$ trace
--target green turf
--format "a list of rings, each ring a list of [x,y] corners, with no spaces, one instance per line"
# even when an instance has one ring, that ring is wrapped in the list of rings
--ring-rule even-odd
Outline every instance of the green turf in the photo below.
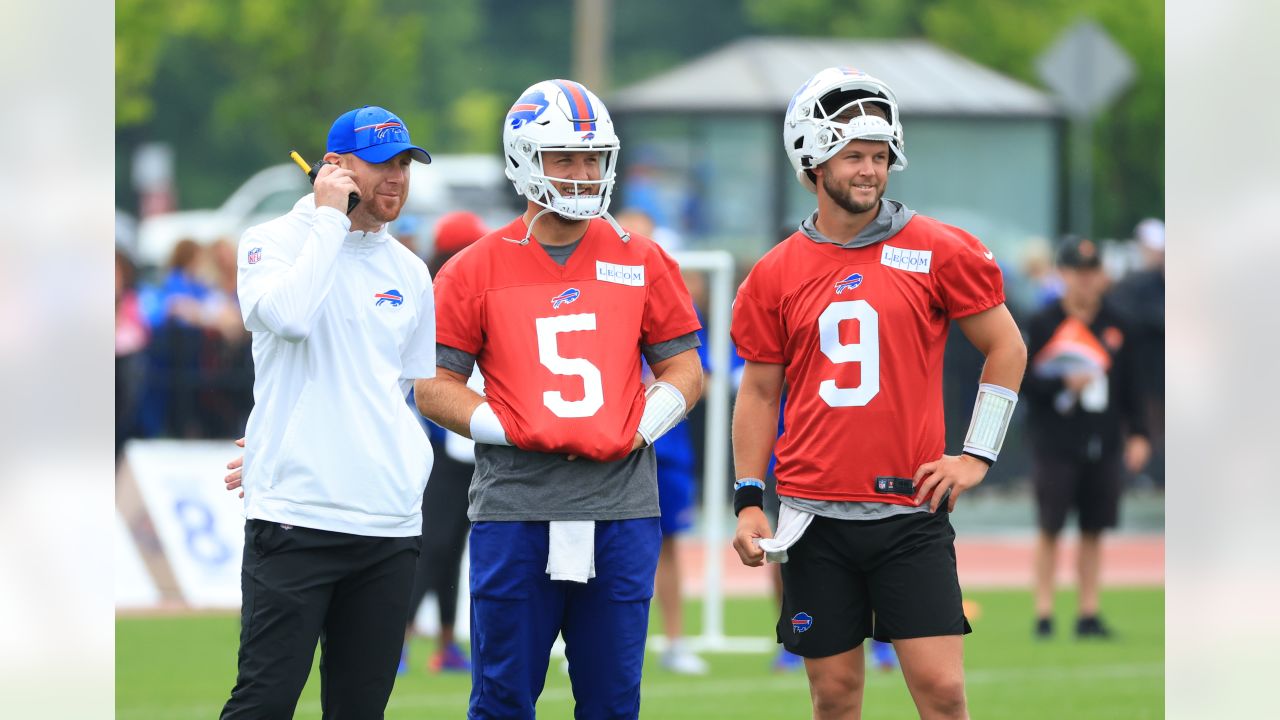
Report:
[[[967,688],[972,716],[984,720],[1077,718],[1133,720],[1164,717],[1163,659],[1164,593],[1158,589],[1124,589],[1104,592],[1104,614],[1119,635],[1115,640],[1079,642],[1071,634],[1074,596],[1065,592],[1058,597],[1058,637],[1041,643],[1031,640],[1030,596],[1022,591],[968,592],[967,598],[980,604],[980,613],[972,622],[975,632],[966,641]],[[236,616],[214,616],[117,619],[116,716],[119,720],[192,720],[216,717],[233,683],[238,634]],[[806,682],[802,674],[776,675],[769,672],[770,654],[708,654],[712,673],[697,679],[663,672],[650,652],[643,682],[642,717],[663,720],[754,717],[781,720],[810,717]],[[386,716],[389,720],[464,717],[470,684],[468,676],[428,675],[421,669],[429,651],[428,641],[415,641],[411,653],[414,672],[398,679]],[[900,673],[871,672],[866,689],[864,719],[916,717]],[[767,598],[730,599],[726,607],[726,631],[733,635],[764,635],[772,630],[773,611]],[[572,718],[570,683],[554,662],[538,708],[540,718]],[[318,676],[314,672],[299,704],[298,718],[320,718]],[[690,601],[687,611],[691,632],[698,632],[699,603]]]

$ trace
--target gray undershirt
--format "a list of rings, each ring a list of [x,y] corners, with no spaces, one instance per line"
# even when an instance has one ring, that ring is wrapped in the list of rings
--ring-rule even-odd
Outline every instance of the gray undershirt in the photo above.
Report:
[[[656,456],[652,447],[642,448],[617,461],[604,463],[582,458],[570,461],[564,455],[529,451],[514,447],[476,443],[476,464],[469,492],[468,518],[472,521],[618,520],[659,516],[656,476]],[[642,354],[651,365],[701,345],[696,334],[691,333],[667,341],[641,347]],[[469,377],[477,357],[469,353],[443,344],[437,344],[437,365]],[[541,246],[554,261],[563,266],[581,241],[563,246]]]
[[[802,221],[799,231],[816,243],[832,244],[849,249],[865,247],[891,238],[903,229],[915,213],[900,202],[882,198],[881,205],[876,217],[851,240],[846,243],[840,243],[825,236],[816,228],[817,210]],[[827,501],[800,498],[780,495],[778,500],[791,508],[827,518],[864,521],[875,520],[901,515],[928,511],[927,503],[918,507],[876,502]]]

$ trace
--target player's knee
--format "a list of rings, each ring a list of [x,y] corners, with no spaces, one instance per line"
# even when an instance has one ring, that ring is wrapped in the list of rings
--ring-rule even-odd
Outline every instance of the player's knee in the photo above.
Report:
[[[842,717],[860,704],[863,687],[863,677],[855,673],[825,673],[818,677],[810,677],[811,696],[815,718]]]
[[[964,683],[962,677],[938,677],[927,680],[921,689],[923,697],[934,714],[939,717],[954,718],[967,718],[967,704]]]

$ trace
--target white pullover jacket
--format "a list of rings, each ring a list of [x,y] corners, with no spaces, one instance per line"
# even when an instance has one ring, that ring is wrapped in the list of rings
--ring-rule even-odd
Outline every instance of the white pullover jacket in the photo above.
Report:
[[[337,209],[315,206],[313,194],[300,199],[289,214],[246,230],[239,245],[238,294],[246,328],[251,332],[255,370],[254,407],[247,423],[243,486],[246,517],[350,534],[391,537],[421,534],[421,498],[433,463],[432,448],[405,396],[414,379],[435,376],[435,327],[432,282],[424,263],[383,229],[373,233],[349,232],[350,220]]]

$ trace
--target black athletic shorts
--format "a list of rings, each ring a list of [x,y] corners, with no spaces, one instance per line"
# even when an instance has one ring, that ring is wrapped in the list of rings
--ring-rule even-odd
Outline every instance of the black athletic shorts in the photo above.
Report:
[[[778,641],[796,655],[813,658],[835,655],[858,647],[868,635],[882,641],[911,638],[967,634],[972,631],[963,611],[954,546],[955,533],[946,510],[933,513],[919,512],[864,522],[815,517],[799,541],[788,550],[789,561],[781,565],[784,594],[777,630]]]
[[[1084,459],[1064,458],[1036,452],[1034,460],[1034,483],[1037,506],[1037,521],[1041,530],[1055,536],[1063,529],[1069,511],[1073,508],[1077,509],[1079,528],[1084,532],[1095,532],[1116,527],[1123,479],[1122,459],[1119,454],[1111,454],[1094,461]]]

